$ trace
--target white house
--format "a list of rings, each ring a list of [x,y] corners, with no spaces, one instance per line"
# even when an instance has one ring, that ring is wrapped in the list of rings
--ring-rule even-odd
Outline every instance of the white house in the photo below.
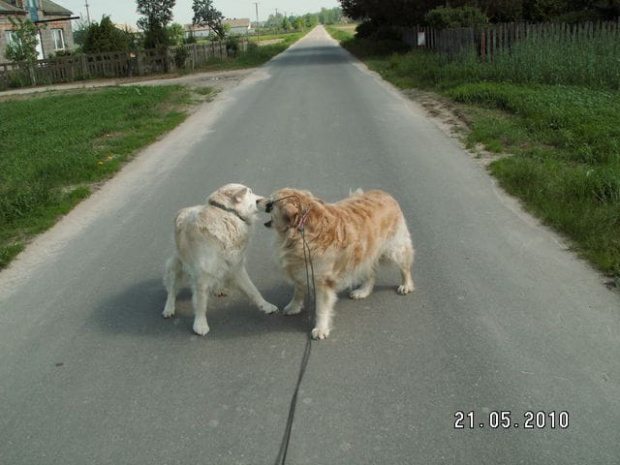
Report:
[[[240,19],[226,19],[222,21],[222,25],[228,25],[230,29],[229,33],[232,35],[246,35],[253,32],[250,19],[246,18]],[[196,25],[190,24],[185,26],[186,36],[192,35],[196,38],[205,38],[215,34],[208,25]]]

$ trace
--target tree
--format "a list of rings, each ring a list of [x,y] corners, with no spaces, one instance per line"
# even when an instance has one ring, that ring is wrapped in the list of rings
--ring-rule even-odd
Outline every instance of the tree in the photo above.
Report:
[[[89,25],[86,20],[80,19],[75,24],[72,29],[73,29],[73,36],[75,45],[82,47],[84,43],[89,27]]]
[[[294,30],[300,31],[304,30],[306,27],[306,22],[304,18],[302,17],[296,17],[293,22],[293,27],[296,29]]]
[[[138,20],[137,24],[145,33],[145,48],[156,48],[168,46],[169,37],[166,31],[167,26],[173,18],[172,10],[177,0],[137,0],[137,12],[144,16]]]
[[[336,7],[331,9],[323,8],[321,10],[318,14],[318,17],[321,24],[328,25],[340,22],[342,15],[342,9]]]
[[[290,20],[286,17],[284,17],[282,21],[281,28],[282,30],[287,32],[291,30],[292,28],[292,26]]]
[[[221,39],[225,38],[226,31],[222,23],[223,17],[222,13],[215,8],[212,0],[194,0],[192,8],[194,12],[194,16],[192,22],[195,25],[207,26]]]
[[[104,15],[100,23],[92,22],[88,28],[84,39],[83,48],[84,53],[92,53],[115,52],[128,50],[131,42],[130,34],[115,27],[110,17]]]
[[[37,59],[37,41],[38,31],[34,23],[30,19],[23,20],[19,18],[15,19],[9,15],[9,19],[14,29],[12,39],[7,46],[5,53],[7,59],[11,61],[23,61],[32,62]]]
[[[305,16],[306,24],[308,28],[312,28],[318,25],[319,24],[319,20],[317,15],[315,14],[306,14]]]
[[[521,20],[523,16],[523,0],[478,0],[477,7],[481,9],[484,12],[491,22],[495,23],[504,22],[513,22]]]
[[[474,7],[465,6],[454,8],[439,7],[430,11],[425,16],[425,20],[427,24],[436,29],[459,28],[480,27],[488,24],[488,17],[479,9]]]
[[[185,37],[185,30],[181,24],[177,23],[173,23],[173,24],[167,27],[168,41],[169,45],[180,45],[184,43]]]
[[[603,3],[619,5],[620,0],[452,0],[339,0],[344,14],[352,19],[365,20],[367,24],[376,30],[383,26],[409,26],[425,24],[425,15],[430,11],[440,7],[458,8],[465,7],[477,7],[493,22],[507,22],[524,20],[533,21],[549,21],[573,12],[581,13],[593,10],[600,10]]]

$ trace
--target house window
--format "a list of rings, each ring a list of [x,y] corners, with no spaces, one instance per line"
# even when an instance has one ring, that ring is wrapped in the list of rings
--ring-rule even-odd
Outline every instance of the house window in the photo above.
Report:
[[[6,31],[6,40],[7,44],[16,44],[18,41],[18,39],[16,31]]]
[[[54,49],[57,51],[61,50],[65,50],[65,43],[64,38],[63,29],[52,29],[52,34],[54,42]]]

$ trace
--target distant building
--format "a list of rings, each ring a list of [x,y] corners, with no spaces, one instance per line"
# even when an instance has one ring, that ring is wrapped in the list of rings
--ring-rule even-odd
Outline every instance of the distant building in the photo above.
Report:
[[[39,30],[37,51],[39,59],[47,58],[51,55],[55,55],[57,52],[70,51],[74,49],[73,33],[71,24],[72,12],[49,0],[0,0],[0,63],[8,62],[5,53],[7,45],[14,40],[14,28],[8,17],[18,18],[23,20],[30,19],[36,24]]]
[[[118,29],[124,32],[126,32],[130,34],[141,34],[139,33],[143,32],[134,25],[125,22],[123,23],[114,23],[114,26]]]
[[[245,18],[241,19],[224,19],[221,24],[230,26],[230,35],[246,35],[253,32],[250,19]],[[185,26],[186,36],[192,35],[196,38],[206,38],[215,35],[214,31],[208,25],[197,25],[189,24]]]

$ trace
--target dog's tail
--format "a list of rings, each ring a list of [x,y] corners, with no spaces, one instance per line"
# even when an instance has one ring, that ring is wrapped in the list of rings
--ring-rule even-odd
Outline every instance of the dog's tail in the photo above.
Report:
[[[363,195],[364,192],[363,191],[361,188],[358,188],[355,190],[350,189],[349,194],[349,196],[358,195]]]

